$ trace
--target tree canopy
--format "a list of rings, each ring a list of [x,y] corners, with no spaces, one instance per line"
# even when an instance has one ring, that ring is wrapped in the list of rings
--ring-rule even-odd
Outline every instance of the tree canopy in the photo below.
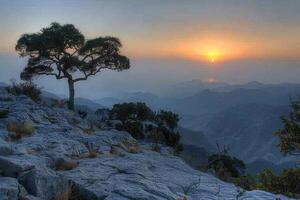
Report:
[[[94,39],[86,40],[84,36],[74,25],[70,24],[61,25],[61,24],[54,22],[48,27],[41,29],[39,33],[23,34],[18,40],[15,48],[21,57],[29,57],[28,62],[21,74],[21,79],[26,80],[31,80],[34,76],[41,75],[47,75],[54,76],[58,79],[67,79],[69,86],[69,108],[74,109],[74,83],[79,81],[86,80],[91,76],[94,76],[102,70],[107,69],[120,71],[130,68],[130,63],[128,58],[120,54],[120,49],[122,45],[119,39],[115,37],[98,37]]]
[[[281,117],[282,121],[283,121],[284,127],[275,133],[279,138],[280,140],[279,147],[281,151],[285,154],[298,155],[300,155],[300,101],[299,101],[292,102],[292,106],[291,104],[292,110],[287,118],[285,115]]]

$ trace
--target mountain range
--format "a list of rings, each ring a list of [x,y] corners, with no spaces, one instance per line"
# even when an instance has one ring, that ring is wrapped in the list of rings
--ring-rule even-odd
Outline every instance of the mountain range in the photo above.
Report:
[[[300,95],[300,84],[291,84],[287,83],[277,84],[265,84],[257,82],[252,82],[238,85],[234,85],[223,83],[198,83],[195,80],[190,82],[180,84],[173,88],[175,92],[164,97],[155,94],[140,92],[127,94],[117,97],[113,97],[95,100],[99,104],[109,107],[116,103],[141,101],[146,103],[154,110],[166,109],[178,113],[180,117],[180,126],[184,128],[181,132],[183,136],[183,143],[190,146],[203,148],[208,152],[216,151],[216,144],[229,146],[231,154],[243,160],[253,166],[265,166],[284,166],[289,165],[298,159],[290,156],[283,157],[277,147],[278,140],[273,133],[283,126],[279,116],[286,115],[290,112],[290,104],[292,100],[297,100]]]
[[[99,108],[110,107],[114,104],[126,102],[144,102],[155,110],[165,109],[178,113],[180,117],[180,131],[182,135],[182,143],[186,146],[185,157],[195,153],[191,151],[201,152],[202,156],[192,162],[196,166],[198,161],[201,163],[208,154],[216,151],[216,143],[222,146],[228,146],[232,155],[243,160],[248,164],[251,171],[257,171],[257,169],[268,166],[278,171],[284,167],[293,165],[298,158],[289,156],[285,157],[280,153],[277,147],[278,140],[273,133],[283,126],[279,116],[286,115],[290,112],[290,104],[292,100],[296,100],[300,95],[300,84],[290,84],[286,83],[278,84],[265,84],[257,82],[253,82],[237,85],[216,82],[210,83],[195,80],[178,84],[171,87],[165,95],[144,92],[124,93],[116,97],[109,97],[92,100],[80,97],[75,100],[76,104],[87,108],[91,110],[95,110]],[[43,95],[53,98],[58,96],[43,91]]]

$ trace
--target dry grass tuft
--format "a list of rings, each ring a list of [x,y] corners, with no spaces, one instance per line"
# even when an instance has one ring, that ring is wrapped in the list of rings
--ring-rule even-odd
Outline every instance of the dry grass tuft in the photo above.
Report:
[[[32,100],[36,102],[40,102],[41,98],[41,88],[37,86],[37,85],[30,81],[25,82],[17,83],[14,81],[12,81],[12,85],[7,87],[6,88],[7,92],[17,96],[20,95],[25,95],[32,99]]]
[[[92,158],[96,158],[98,155],[99,154],[95,151],[89,151],[89,156],[87,157]]]
[[[141,150],[138,144],[133,144],[128,141],[129,140],[125,140],[123,141],[118,145],[125,150],[130,153],[139,153]]]
[[[64,191],[59,192],[56,194],[55,195],[53,199],[54,200],[70,200],[72,195],[72,191],[71,186],[68,187],[63,190]]]
[[[98,157],[98,155],[97,151],[92,151],[94,150],[87,152],[79,154],[76,158],[78,159],[89,158],[94,158]]]
[[[68,160],[70,161],[65,161],[56,163],[55,169],[61,171],[71,170],[77,167],[78,166],[78,162],[73,160]]]
[[[128,148],[128,152],[131,153],[139,153],[141,150],[139,146],[137,145],[133,145],[135,146],[131,146]]]
[[[32,122],[28,120],[27,120],[23,122],[15,122],[11,121],[6,124],[6,127],[7,131],[15,133],[11,135],[10,134],[10,139],[14,140],[18,140],[22,138],[24,136],[28,136],[32,134],[35,130],[34,126]]]
[[[95,128],[93,124],[90,124],[88,128],[84,128],[78,127],[80,129],[85,133],[89,135],[93,134],[95,132]]]
[[[57,99],[51,98],[51,107],[60,108],[66,108],[67,106],[67,100],[61,99]]]

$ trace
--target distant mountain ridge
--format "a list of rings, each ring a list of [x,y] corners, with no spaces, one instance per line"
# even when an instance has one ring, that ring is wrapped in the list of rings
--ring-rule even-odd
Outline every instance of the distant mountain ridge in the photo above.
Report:
[[[162,97],[152,94],[140,92],[128,95],[124,98],[114,98],[114,103],[137,101],[142,101],[148,104],[152,108],[157,110],[162,109],[170,110],[179,114],[181,118],[180,125],[186,129],[193,130],[184,132],[189,134],[183,136],[183,143],[186,145],[193,145],[188,149],[203,148],[203,136],[209,144],[204,148],[209,151],[214,149],[214,145],[218,142],[222,145],[230,145],[231,153],[239,158],[244,160],[248,163],[255,163],[251,166],[259,166],[256,161],[257,160],[265,166],[285,166],[289,163],[294,162],[296,158],[290,157],[283,157],[276,146],[278,142],[277,138],[272,134],[281,127],[280,115],[289,113],[291,100],[295,100],[300,97],[300,84],[280,83],[282,84],[265,84],[253,81],[246,84],[234,85],[220,83],[219,87],[204,88],[198,87],[199,91],[190,96],[186,96],[180,95],[176,97]],[[183,87],[189,84],[193,86],[198,84],[194,81],[184,85]],[[98,103],[106,105],[105,101],[99,99]],[[196,88],[192,88],[187,92],[196,91]]]
[[[91,100],[83,98],[76,98],[76,104],[87,107],[90,111],[98,108],[111,107],[113,104],[127,102],[144,102],[155,110],[165,109],[178,113],[180,117],[180,121],[181,131],[183,135],[182,140],[184,145],[188,145],[189,149],[202,148],[209,152],[214,151],[216,142],[221,144],[230,146],[231,152],[234,155],[248,163],[254,163],[258,160],[268,163],[269,166],[276,164],[284,166],[288,163],[296,160],[292,157],[283,157],[276,147],[277,138],[272,134],[281,127],[280,115],[288,113],[291,100],[295,99],[300,96],[300,84],[291,84],[287,83],[277,84],[264,84],[257,82],[250,82],[250,83],[239,85],[233,85],[221,83],[216,87],[212,89],[205,89],[190,96],[168,97],[163,97],[147,92],[143,92],[125,93],[117,97],[109,97],[96,100]],[[50,93],[45,93],[49,96],[55,97],[55,95]],[[256,164],[251,165],[256,167]]]

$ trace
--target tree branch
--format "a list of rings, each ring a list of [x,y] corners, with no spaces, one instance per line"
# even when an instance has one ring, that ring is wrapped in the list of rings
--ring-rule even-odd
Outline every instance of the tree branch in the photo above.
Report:
[[[34,74],[40,75],[55,76],[57,80],[58,79],[67,78],[66,76],[62,76],[59,72],[59,74],[47,72],[38,72]]]
[[[106,67],[100,67],[97,69],[98,70],[92,71],[89,73],[88,74],[84,71],[83,70],[84,76],[84,77],[79,78],[72,80],[75,82],[82,81],[83,80],[87,80],[89,76],[91,76],[95,75],[101,71],[101,69],[104,69]]]

